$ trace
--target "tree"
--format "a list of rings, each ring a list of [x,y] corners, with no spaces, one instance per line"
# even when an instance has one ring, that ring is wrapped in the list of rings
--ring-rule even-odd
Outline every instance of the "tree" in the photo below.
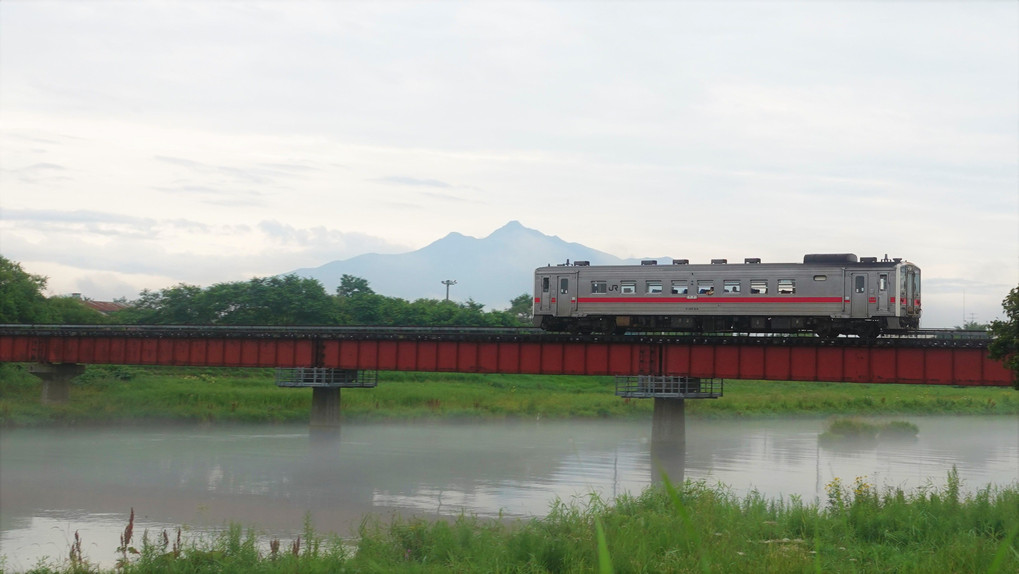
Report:
[[[117,320],[125,323],[148,324],[212,324],[212,313],[201,307],[200,297],[202,293],[201,287],[182,283],[176,286],[159,291],[143,290],[132,306],[116,313]]]
[[[98,311],[89,307],[82,301],[75,297],[59,296],[47,299],[47,303],[50,319],[52,323],[81,325],[88,324],[101,324],[111,322],[109,318]]]
[[[341,297],[349,297],[362,294],[374,294],[374,291],[370,288],[369,283],[366,279],[346,274],[342,274],[340,284],[337,288],[337,294]]]
[[[511,300],[511,305],[507,312],[523,323],[530,324],[533,316],[533,298],[531,294],[524,293]]]
[[[261,295],[262,315],[254,318],[254,324],[297,325],[320,325],[335,324],[336,310],[333,300],[319,281],[312,278],[303,278],[291,274],[283,276],[276,276],[259,280],[254,278],[249,285],[256,287]]]
[[[11,261],[0,255],[0,322],[7,323],[41,323],[49,320],[45,296],[41,293],[46,286],[47,279],[42,276],[30,274],[24,271],[19,263]]]
[[[264,278],[254,278],[248,281],[222,283],[203,289],[197,286],[182,284],[156,292],[145,290],[132,307],[118,313],[117,318],[124,322],[148,324],[261,325],[336,325],[337,309],[332,297],[328,295],[320,282],[314,279],[287,275]]]
[[[985,323],[979,323],[974,320],[970,320],[965,322],[963,326],[957,326],[953,327],[957,330],[970,331],[987,331],[990,329],[990,325]]]
[[[303,278],[291,274],[264,278],[254,278],[249,281],[218,284],[207,289],[201,295],[201,307],[212,312],[212,323],[228,325],[325,325],[334,323],[335,309],[332,299],[317,279]]]
[[[990,328],[993,338],[989,350],[989,356],[993,359],[1001,360],[1005,367],[1013,372],[1013,387],[1019,391],[1019,286],[1013,288],[1003,302],[1006,319],[993,321]]]
[[[46,288],[47,277],[26,273],[19,264],[0,255],[0,323],[42,323],[57,324],[61,323],[90,324],[108,322],[101,313],[87,307],[78,299],[67,297],[58,297],[46,298],[42,292]]]

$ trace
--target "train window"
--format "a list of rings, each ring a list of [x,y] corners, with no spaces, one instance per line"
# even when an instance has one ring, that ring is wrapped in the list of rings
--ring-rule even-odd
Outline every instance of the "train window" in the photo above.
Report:
[[[814,281],[825,281],[827,280],[827,276],[825,275],[814,275],[813,277]]]
[[[636,281],[632,280],[625,280],[620,282],[620,292],[623,294],[636,294]]]
[[[607,281],[602,281],[596,280],[591,282],[591,293],[596,294],[603,294],[607,293]]]
[[[857,293],[864,293],[866,289],[866,277],[863,275],[856,275],[854,281],[854,291]]]
[[[671,294],[676,295],[684,295],[688,294],[688,287],[686,281],[677,281],[673,280],[671,288]]]
[[[757,279],[752,279],[750,282],[750,290],[751,294],[768,294],[768,284],[767,280]]]
[[[795,279],[778,279],[777,294],[795,294],[796,290],[795,285]]]
[[[651,294],[661,294],[663,289],[661,280],[650,280],[646,282],[646,293]]]
[[[698,294],[713,295],[714,293],[714,282],[711,280],[699,280],[697,290]]]
[[[884,273],[879,275],[879,291],[887,291],[888,287],[888,275]]]
[[[549,292],[550,288],[550,279],[547,277],[543,277],[542,280],[542,292],[547,293]]]
[[[568,284],[569,282],[568,278],[560,278],[560,293],[563,294],[568,294]]]
[[[741,284],[739,280],[724,280],[723,288],[725,293],[737,293],[737,294],[741,292]]]

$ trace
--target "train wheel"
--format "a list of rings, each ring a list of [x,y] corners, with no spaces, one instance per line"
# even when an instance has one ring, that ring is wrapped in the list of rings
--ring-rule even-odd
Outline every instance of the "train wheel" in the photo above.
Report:
[[[605,334],[613,334],[616,329],[614,320],[610,318],[603,318],[599,323],[598,332]]]
[[[833,326],[829,325],[828,326],[820,327],[814,330],[818,337],[828,340],[835,339],[840,335],[840,331]]]
[[[861,329],[859,334],[861,338],[868,339],[876,339],[881,333],[881,328],[879,324],[875,323],[866,323]]]

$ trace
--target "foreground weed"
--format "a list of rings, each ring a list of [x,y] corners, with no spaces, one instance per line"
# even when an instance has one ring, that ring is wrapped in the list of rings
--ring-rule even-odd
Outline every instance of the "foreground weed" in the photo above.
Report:
[[[1019,522],[1015,523],[999,545],[992,562],[988,570],[988,574],[996,574],[1001,571],[1006,557],[1010,554],[1019,561],[1019,550],[1016,546],[1016,542],[1019,541]]]
[[[604,530],[600,519],[596,519],[595,523],[597,532],[598,556],[599,570],[599,574],[614,574],[611,557],[608,547]]]
[[[118,568],[124,568],[129,562],[128,553],[135,555],[139,554],[138,550],[130,545],[133,540],[133,532],[135,515],[133,506],[130,511],[129,521],[125,528],[124,532],[120,536],[120,545],[116,550],[122,555],[117,564]]]
[[[686,538],[693,543],[694,548],[700,548],[700,542],[698,533],[687,509],[679,493],[664,471],[662,477],[664,487],[667,492],[673,508],[682,521],[682,526],[685,532]],[[710,572],[710,564],[704,552],[698,552],[699,556],[699,564],[702,572]]]
[[[1019,567],[1019,483],[1002,488],[987,487],[972,495],[964,495],[956,471],[950,472],[944,488],[929,486],[911,493],[889,487],[883,492],[861,476],[847,484],[837,478],[827,486],[828,503],[805,504],[800,498],[767,500],[756,492],[739,498],[724,487],[699,482],[671,483],[665,475],[661,484],[607,503],[596,494],[552,503],[546,518],[514,522],[460,515],[454,519],[395,518],[387,522],[366,516],[357,532],[355,554],[336,537],[330,544],[315,532],[307,515],[301,533],[289,545],[273,538],[265,552],[259,550],[254,533],[233,524],[218,534],[192,541],[174,540],[165,532],[153,542],[143,535],[139,554],[119,549],[127,560],[116,568],[121,572],[366,572],[762,572],[1015,572]],[[72,558],[62,569],[41,564],[34,572],[94,572],[81,555],[77,536],[69,554]],[[121,548],[131,548],[133,518],[121,538]]]

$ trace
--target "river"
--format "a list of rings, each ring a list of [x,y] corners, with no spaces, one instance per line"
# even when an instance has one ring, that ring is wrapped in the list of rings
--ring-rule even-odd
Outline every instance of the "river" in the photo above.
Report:
[[[84,429],[6,429],[0,436],[0,554],[4,571],[28,570],[43,556],[60,563],[78,530],[87,559],[110,567],[131,508],[136,512],[135,532],[156,534],[183,525],[194,534],[237,522],[264,535],[292,539],[309,518],[317,532],[349,535],[365,514],[441,516],[461,513],[515,517],[542,516],[556,497],[568,501],[595,492],[607,500],[623,492],[638,493],[657,477],[659,465],[651,463],[651,421],[596,420],[447,423],[427,422],[397,424],[346,423],[339,437],[311,438],[306,426],[238,426]],[[836,477],[850,485],[858,476],[879,487],[944,487],[948,472],[955,466],[967,493],[990,484],[1003,486],[1019,480],[1019,417],[894,417],[919,426],[918,438],[829,448],[817,443],[826,421],[816,419],[723,421],[688,418],[686,448],[663,458],[670,478],[723,483],[740,497],[755,489],[769,498],[797,496],[808,502],[826,499],[825,486]]]

